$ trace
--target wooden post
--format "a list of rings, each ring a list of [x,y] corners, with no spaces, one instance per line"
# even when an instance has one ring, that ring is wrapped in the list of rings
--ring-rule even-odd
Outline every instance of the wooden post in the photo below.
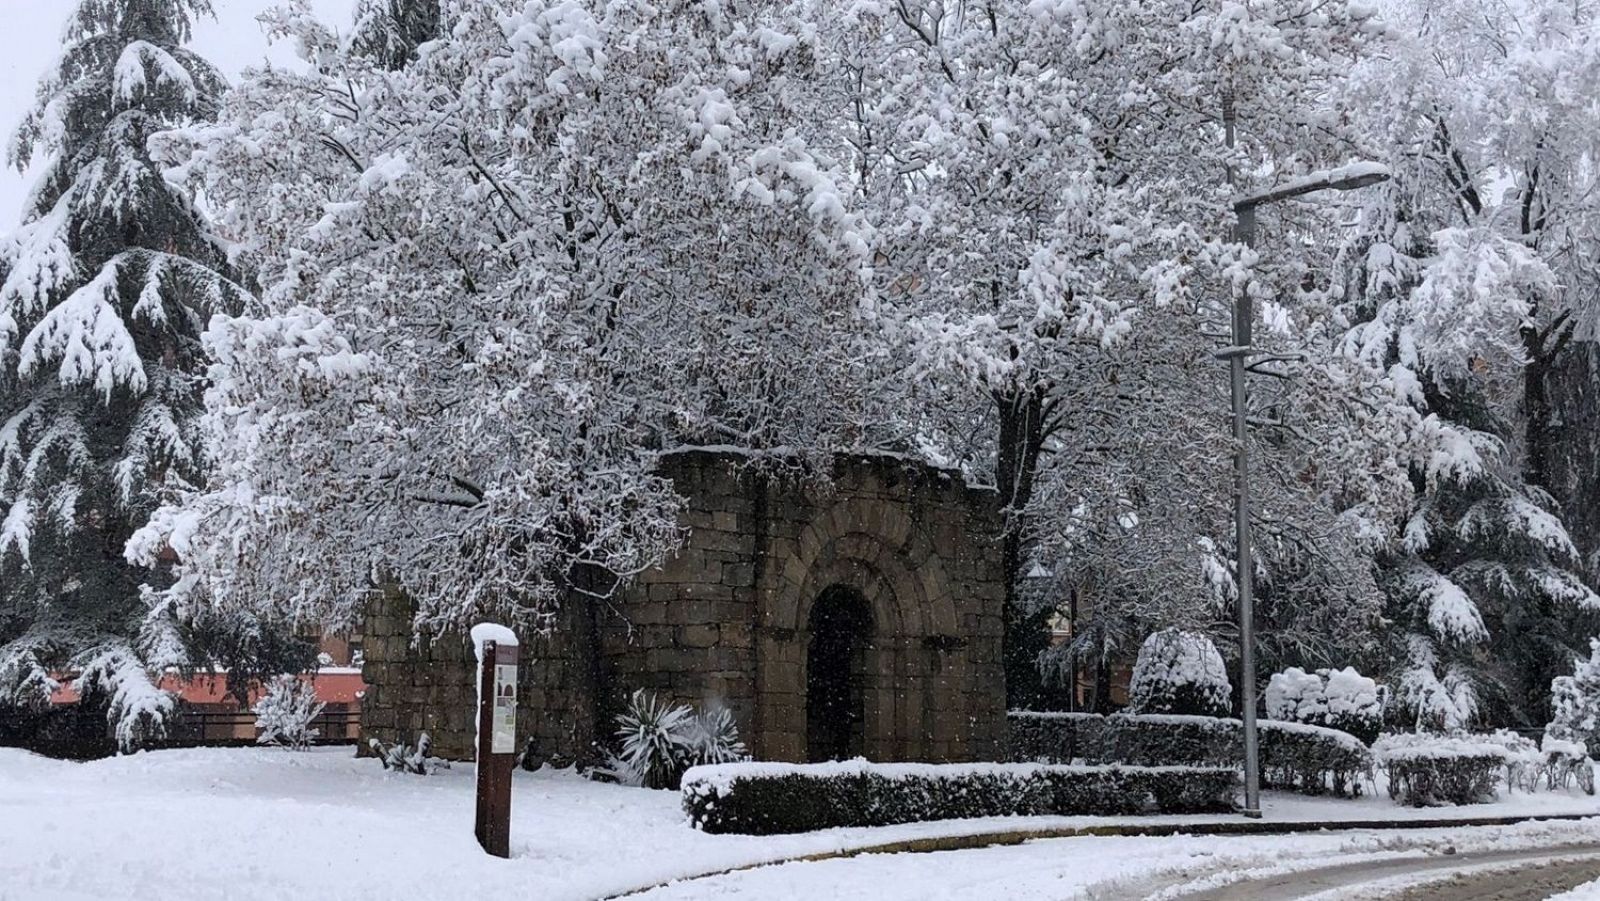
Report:
[[[479,708],[477,712],[476,785],[475,835],[488,855],[509,858],[510,796],[515,754],[518,646],[489,640],[482,643],[479,679]]]

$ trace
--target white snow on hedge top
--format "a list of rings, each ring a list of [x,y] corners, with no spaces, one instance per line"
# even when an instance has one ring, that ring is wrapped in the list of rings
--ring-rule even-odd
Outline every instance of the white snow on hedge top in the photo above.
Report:
[[[732,784],[742,779],[788,777],[792,776],[814,778],[870,775],[892,780],[921,779],[931,780],[967,778],[978,775],[1023,778],[1044,772],[1089,772],[1112,771],[1157,772],[1215,772],[1225,767],[1183,766],[1135,766],[1113,765],[1072,766],[1021,762],[1007,763],[984,762],[951,764],[909,763],[875,763],[859,757],[850,760],[805,764],[771,762],[742,762],[696,766],[687,770],[681,779],[684,793],[723,795],[730,791]]]
[[[1314,722],[1327,717],[1381,715],[1382,706],[1377,683],[1350,667],[1339,670],[1320,670],[1311,674],[1297,667],[1292,667],[1271,677],[1265,693],[1267,712],[1272,718],[1308,722]]]
[[[1373,744],[1372,751],[1376,759],[1383,763],[1423,759],[1443,759],[1465,757],[1493,757],[1503,759],[1507,756],[1507,750],[1502,746],[1483,740],[1478,736],[1449,736],[1420,733],[1385,735]]]
[[[1122,712],[1105,715],[1092,713],[1010,710],[1007,718],[1020,720],[1033,719],[1044,721],[1057,720],[1103,720],[1175,726],[1188,726],[1211,730],[1236,729],[1243,728],[1239,718],[1178,714],[1135,714]],[[1275,731],[1320,737],[1352,750],[1366,750],[1367,746],[1360,738],[1341,730],[1317,725],[1271,719],[1257,719],[1258,728],[1264,732]]]
[[[512,630],[505,626],[499,624],[484,622],[471,627],[470,633],[478,663],[482,665],[484,645],[488,642],[493,642],[500,646],[518,646],[519,642]]]

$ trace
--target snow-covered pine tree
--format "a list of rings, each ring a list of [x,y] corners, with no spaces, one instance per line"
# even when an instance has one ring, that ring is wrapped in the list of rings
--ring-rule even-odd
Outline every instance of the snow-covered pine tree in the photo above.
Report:
[[[1388,560],[1389,617],[1399,625],[1397,657],[1406,661],[1392,684],[1411,724],[1447,729],[1473,724],[1536,725],[1547,710],[1549,682],[1584,645],[1600,602],[1581,576],[1582,561],[1545,486],[1551,411],[1541,391],[1545,371],[1566,350],[1576,322],[1593,319],[1596,279],[1583,250],[1600,216],[1593,189],[1597,125],[1589,96],[1600,70],[1585,6],[1518,2],[1496,4],[1395,3],[1393,52],[1358,64],[1347,84],[1362,139],[1395,172],[1395,181],[1363,215],[1347,252],[1348,353],[1385,373],[1396,403],[1411,410],[1411,439],[1399,448],[1412,473],[1414,501]]]
[[[195,426],[203,359],[198,334],[213,313],[240,310],[247,296],[229,276],[229,260],[184,192],[167,183],[146,149],[152,133],[211,116],[226,82],[209,63],[184,48],[195,16],[211,13],[209,0],[80,0],[70,9],[61,57],[40,82],[35,105],[14,135],[9,160],[21,170],[36,162],[43,171],[28,201],[22,226],[0,242],[0,563],[0,702],[41,698],[61,672],[79,671],[84,687],[107,698],[124,746],[159,726],[170,702],[147,675],[177,654],[182,640],[147,617],[140,586],[162,575],[124,560],[124,542],[160,502],[197,477],[203,462]]]
[[[1600,605],[1577,571],[1578,555],[1547,494],[1528,484],[1509,451],[1522,357],[1516,336],[1527,315],[1524,297],[1554,288],[1548,268],[1525,247],[1481,229],[1440,228],[1425,237],[1413,204],[1421,196],[1403,178],[1366,217],[1368,236],[1351,257],[1359,259],[1347,290],[1352,300],[1347,352],[1386,372],[1396,401],[1412,410],[1412,439],[1399,449],[1412,470],[1413,500],[1399,539],[1384,557],[1388,618],[1401,627],[1394,635],[1396,713],[1415,728],[1453,730],[1484,723],[1535,725],[1548,704],[1548,686],[1590,631],[1575,626]]]

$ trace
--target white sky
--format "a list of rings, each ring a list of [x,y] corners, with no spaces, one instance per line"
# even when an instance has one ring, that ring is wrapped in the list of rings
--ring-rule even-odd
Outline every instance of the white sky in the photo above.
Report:
[[[11,133],[32,105],[36,83],[58,56],[62,27],[77,0],[0,0],[0,142],[0,148],[9,146]],[[219,67],[232,80],[246,68],[270,59],[275,64],[290,64],[295,58],[291,48],[282,44],[270,47],[254,17],[278,0],[213,0],[217,19],[197,22],[192,48]],[[20,224],[21,206],[33,179],[3,164],[4,153],[0,157],[0,235]],[[324,21],[342,31],[349,25],[355,0],[312,0],[312,7]]]

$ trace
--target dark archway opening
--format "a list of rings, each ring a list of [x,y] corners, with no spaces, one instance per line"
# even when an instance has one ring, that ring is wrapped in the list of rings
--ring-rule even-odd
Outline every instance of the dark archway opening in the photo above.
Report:
[[[806,714],[807,758],[813,762],[853,758],[862,754],[864,743],[864,687],[872,628],[871,616],[866,602],[859,592],[841,585],[824,590],[812,607],[808,622],[809,643],[807,653]]]

